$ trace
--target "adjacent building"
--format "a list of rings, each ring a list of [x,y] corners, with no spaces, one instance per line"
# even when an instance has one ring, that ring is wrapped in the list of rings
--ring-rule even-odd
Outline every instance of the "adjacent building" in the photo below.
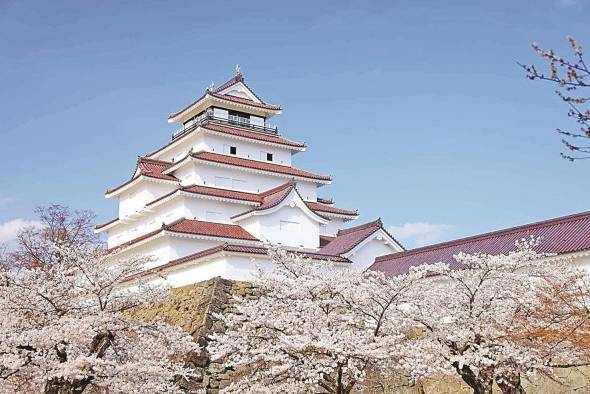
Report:
[[[265,102],[247,86],[238,68],[234,77],[215,89],[210,87],[194,102],[169,116],[168,120],[181,126],[165,146],[139,157],[130,179],[106,191],[106,197],[118,201],[118,217],[96,227],[96,231],[106,234],[109,250],[115,258],[139,254],[153,257],[144,275],[164,274],[175,287],[219,276],[226,279],[247,280],[257,264],[267,264],[266,250],[269,245],[278,245],[295,251],[313,259],[329,260],[357,270],[364,270],[379,256],[403,251],[402,247],[384,228],[381,219],[346,229],[348,223],[358,218],[358,211],[337,207],[331,198],[320,197],[321,188],[332,183],[332,177],[298,168],[293,163],[295,155],[306,151],[306,144],[283,137],[269,121],[283,110],[279,106]]]
[[[461,269],[461,264],[456,261],[454,256],[461,252],[468,253],[483,253],[493,255],[506,254],[515,249],[515,241],[533,237],[538,238],[541,244],[536,248],[537,253],[549,254],[552,260],[566,260],[578,266],[590,269],[590,212],[583,212],[566,216],[481,234],[465,238],[386,255],[377,257],[369,269],[383,272],[390,277],[408,273],[411,268],[423,264],[430,264],[440,262],[446,263],[452,268]]]

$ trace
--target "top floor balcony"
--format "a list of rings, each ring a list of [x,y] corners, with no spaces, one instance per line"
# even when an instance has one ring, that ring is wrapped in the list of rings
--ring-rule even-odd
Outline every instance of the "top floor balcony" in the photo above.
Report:
[[[242,128],[251,131],[270,134],[274,135],[278,135],[278,128],[275,126],[262,125],[253,123],[249,118],[228,114],[227,118],[218,116],[215,116],[214,112],[208,110],[197,116],[191,120],[184,124],[182,128],[173,132],[172,137],[173,140],[195,129],[200,125],[204,123],[212,123]]]

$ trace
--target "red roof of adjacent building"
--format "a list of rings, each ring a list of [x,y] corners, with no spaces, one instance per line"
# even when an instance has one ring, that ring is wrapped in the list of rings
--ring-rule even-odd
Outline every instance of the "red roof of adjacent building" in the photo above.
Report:
[[[249,131],[242,128],[223,125],[209,122],[199,125],[203,128],[212,131],[236,136],[261,141],[294,147],[304,148],[305,144],[303,143],[292,141],[279,136],[265,133],[261,133],[253,131]]]
[[[374,263],[369,269],[381,271],[390,276],[405,274],[412,267],[427,263],[443,262],[455,269],[462,269],[461,264],[456,261],[453,256],[461,252],[468,253],[484,253],[492,255],[505,254],[515,249],[515,242],[524,238],[528,239],[532,236],[540,238],[540,244],[536,251],[541,253],[567,254],[586,250],[590,250],[590,211],[547,220],[492,232],[397,253],[377,257]]]
[[[125,186],[134,181],[141,176],[158,179],[178,182],[179,180],[175,177],[171,175],[165,174],[163,172],[171,167],[175,163],[152,159],[144,157],[139,157],[137,163],[136,168],[132,177],[130,180],[116,187],[107,190],[107,194],[115,191]]]
[[[320,254],[340,255],[348,252],[379,230],[383,229],[383,224],[380,218],[375,221],[338,231],[335,238],[330,242],[319,250]]]
[[[158,229],[126,242],[116,247],[109,249],[110,251],[124,247],[130,246],[136,243],[156,235],[164,231],[183,234],[201,235],[210,237],[227,238],[254,241],[258,241],[258,239],[238,225],[202,221],[182,218],[170,224],[164,225]]]
[[[224,155],[205,151],[201,151],[190,155],[196,159],[213,162],[235,166],[271,172],[287,175],[326,181],[331,181],[331,177],[312,173],[304,170],[293,167],[285,166],[259,161]]]
[[[268,251],[268,248],[261,246],[252,246],[238,245],[225,243],[199,252],[176,259],[164,264],[126,278],[125,281],[129,281],[153,274],[208,256],[221,252],[228,252],[249,254],[258,255],[267,255]],[[323,259],[335,262],[350,263],[349,259],[339,256],[333,256],[311,252],[295,250],[288,250],[294,253],[299,254],[304,257],[315,259]]]

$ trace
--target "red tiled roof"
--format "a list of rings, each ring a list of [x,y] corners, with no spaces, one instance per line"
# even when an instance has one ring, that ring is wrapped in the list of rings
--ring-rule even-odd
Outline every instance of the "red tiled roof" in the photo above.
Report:
[[[208,94],[214,97],[238,103],[271,110],[279,110],[282,108],[277,105],[269,104],[262,102],[258,102],[248,99],[231,95],[225,94],[221,94],[214,92],[208,92]]]
[[[136,168],[132,177],[130,180],[112,189],[108,189],[106,193],[111,193],[125,186],[134,181],[140,176],[177,182],[179,181],[175,176],[162,173],[175,163],[140,157],[139,156],[137,163]]]
[[[245,130],[240,128],[221,125],[213,123],[204,123],[200,127],[216,132],[262,141],[277,144],[301,148],[305,147],[305,144],[297,142],[291,141],[287,139],[274,135],[261,133]]]
[[[375,221],[338,231],[335,239],[319,250],[320,253],[339,255],[350,251],[368,237],[383,227],[380,218]]]
[[[95,229],[97,230],[107,226],[119,220],[120,219],[116,218],[104,223],[95,225]]]
[[[248,88],[248,89],[259,101],[264,102],[245,82],[243,75],[241,72],[237,72],[234,76],[234,77],[224,83],[214,90],[215,93],[219,93],[224,90],[236,84],[241,82],[242,84]]]
[[[202,235],[212,237],[238,239],[254,241],[258,241],[258,239],[238,225],[210,222],[188,219],[180,219],[172,223],[165,225],[158,229],[126,242],[114,248],[109,249],[109,251],[129,246],[153,236],[163,231],[185,234]]]
[[[301,169],[264,162],[219,154],[203,151],[191,154],[191,157],[201,160],[236,166],[271,172],[300,177],[326,181],[331,181],[331,177],[312,173]]]
[[[335,237],[335,236],[324,235],[320,235],[320,247],[322,247],[326,245],[336,238]]]
[[[146,204],[146,206],[150,206],[178,192],[184,192],[235,200],[246,201],[261,204],[253,210],[267,209],[273,207],[272,202],[280,203],[286,196],[291,189],[286,190],[291,185],[295,186],[294,181],[290,181],[258,194],[214,187],[197,185],[180,187]],[[309,209],[321,216],[321,213],[330,212],[347,215],[357,215],[357,211],[350,211],[313,202],[305,202]],[[99,229],[116,222],[118,217],[108,222],[95,226],[95,229]],[[252,210],[236,215],[240,216]]]
[[[242,74],[240,73],[236,73],[231,79],[222,84],[217,88],[213,91],[217,93],[218,93],[228,88],[229,87],[241,82],[243,83],[244,79]]]
[[[236,215],[232,216],[232,219],[242,216],[251,212],[269,209],[274,207],[281,203],[289,194],[296,186],[295,180],[291,180],[291,181],[268,190],[260,194],[259,195],[260,201],[260,205],[254,208]]]
[[[171,175],[163,174],[163,170],[164,171],[171,167],[175,163],[141,157],[138,160],[137,166],[140,170],[140,174],[145,176],[149,176],[162,179],[172,180],[176,181],[178,179]]]
[[[334,202],[331,197],[330,199],[327,198],[317,197],[317,201],[320,203],[325,204],[332,205]]]
[[[146,271],[133,275],[125,279],[125,282],[160,272],[167,269],[195,260],[221,252],[226,252],[241,253],[259,255],[267,255],[268,249],[262,246],[253,246],[237,245],[225,243],[202,251],[179,258],[162,265],[158,266]],[[324,259],[336,262],[350,263],[349,260],[340,256],[333,256],[311,252],[292,250],[290,251],[312,259]]]
[[[333,206],[318,202],[306,202],[306,204],[311,210],[342,215],[354,216],[358,216],[358,211],[354,211],[333,207]]]
[[[460,252],[469,253],[474,253],[478,252],[492,255],[505,254],[515,249],[515,241],[532,236],[541,238],[536,252],[543,253],[567,254],[590,249],[590,211],[547,220],[492,232],[397,253],[377,257],[374,263],[369,269],[381,271],[388,275],[393,276],[407,273],[411,267],[427,263],[443,262],[448,264],[451,268],[460,269],[461,265],[452,257]]]

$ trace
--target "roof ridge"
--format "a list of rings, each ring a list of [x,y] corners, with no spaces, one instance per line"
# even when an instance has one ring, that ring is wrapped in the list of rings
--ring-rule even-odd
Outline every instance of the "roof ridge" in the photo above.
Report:
[[[292,177],[292,179],[280,185],[267,190],[257,194],[263,198],[268,196],[279,192],[289,187],[290,186],[295,186],[296,182]]]
[[[144,156],[139,156],[138,159],[139,162],[145,161],[157,163],[162,164],[173,164],[175,163],[163,160],[155,159]]]
[[[412,249],[401,252],[379,256],[375,259],[375,262],[380,262],[394,258],[407,256],[426,251],[434,250],[465,243],[472,241],[488,239],[500,235],[510,235],[525,230],[532,230],[551,225],[555,225],[567,222],[575,221],[590,216],[590,211],[586,211],[577,213],[530,223],[511,227],[504,229],[496,230],[475,235],[466,237],[431,245],[424,246],[419,248]]]
[[[337,232],[337,236],[347,234],[365,229],[369,227],[378,226],[376,227],[383,228],[383,224],[380,217],[377,219],[371,222],[366,223],[352,227],[346,229],[342,229]]]
[[[232,78],[227,81],[223,83],[217,88],[213,90],[213,92],[218,93],[221,91],[226,89],[240,82],[244,81],[243,75],[240,73],[236,73]]]

